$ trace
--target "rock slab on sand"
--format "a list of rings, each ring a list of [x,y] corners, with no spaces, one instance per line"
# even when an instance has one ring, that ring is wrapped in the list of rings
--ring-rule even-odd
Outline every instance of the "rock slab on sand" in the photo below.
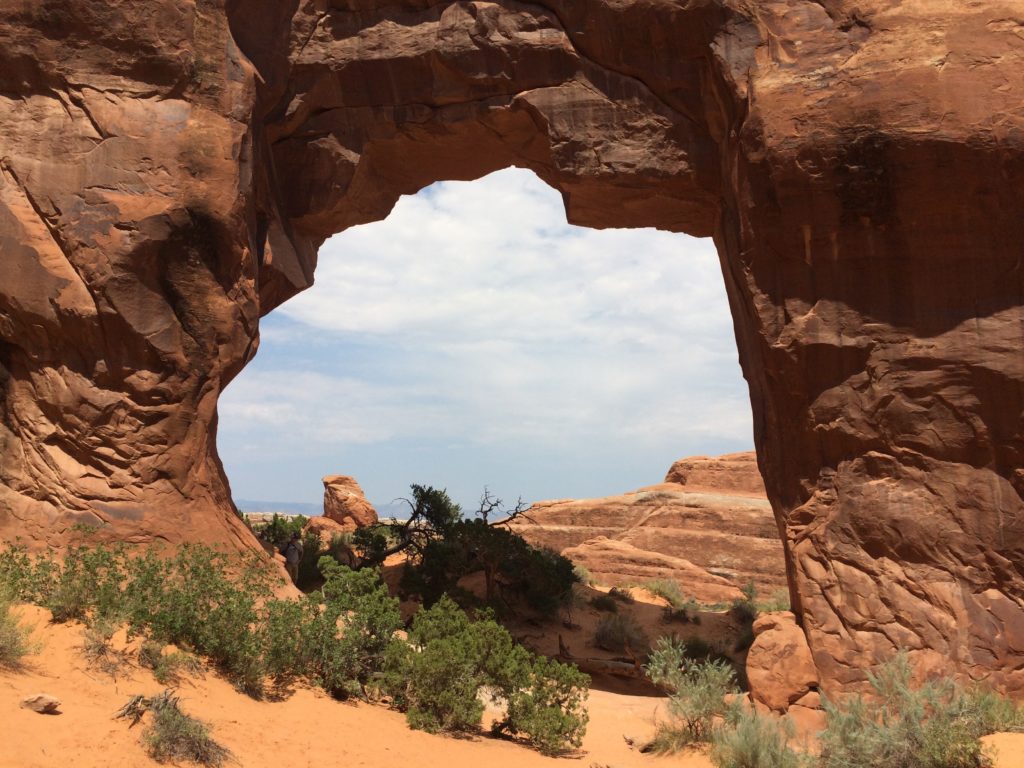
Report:
[[[60,714],[59,709],[61,705],[61,701],[49,694],[35,694],[27,697],[22,700],[20,706],[40,714]]]

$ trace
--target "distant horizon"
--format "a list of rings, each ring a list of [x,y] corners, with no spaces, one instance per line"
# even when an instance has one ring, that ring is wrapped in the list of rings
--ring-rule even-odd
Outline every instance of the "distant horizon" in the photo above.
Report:
[[[325,474],[353,475],[375,505],[408,496],[411,482],[445,489],[465,509],[474,509],[484,488],[508,502],[609,496],[660,482],[672,462],[686,456],[751,450],[753,439],[748,391],[740,373],[732,322],[717,254],[712,241],[649,229],[592,230],[567,225],[560,195],[528,171],[512,167],[472,182],[442,182],[400,199],[386,221],[353,227],[327,241],[320,250],[315,284],[261,320],[261,344],[257,356],[225,390],[220,400],[218,447],[236,499],[320,503]]]

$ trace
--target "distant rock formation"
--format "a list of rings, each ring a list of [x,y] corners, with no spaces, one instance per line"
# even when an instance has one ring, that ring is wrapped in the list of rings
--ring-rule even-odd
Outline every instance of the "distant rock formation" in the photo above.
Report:
[[[358,482],[352,476],[338,475],[330,475],[323,478],[324,488],[324,517],[336,522],[343,531],[350,531],[377,523],[378,519],[375,509],[367,500]]]
[[[756,453],[752,451],[722,455],[717,457],[699,456],[684,458],[677,461],[672,465],[665,477],[665,483],[672,483],[697,488],[722,490],[734,495],[749,494],[762,499],[766,498],[765,486],[757,465]]]
[[[593,499],[544,501],[534,504],[514,528],[530,542],[561,551],[608,584],[623,584],[670,576],[673,569],[683,591],[701,600],[720,602],[726,594],[739,597],[739,587],[752,580],[763,596],[787,588],[782,545],[771,507],[760,484],[753,452],[715,457],[694,457],[677,461],[667,475],[675,480],[617,496]]]
[[[578,546],[564,549],[561,553],[575,563],[584,567],[601,584],[616,586],[629,586],[640,585],[657,580],[669,580],[676,581],[687,597],[691,597],[703,604],[730,602],[743,596],[741,590],[729,580],[715,575],[685,559],[638,548],[628,542],[602,536],[587,541]]]

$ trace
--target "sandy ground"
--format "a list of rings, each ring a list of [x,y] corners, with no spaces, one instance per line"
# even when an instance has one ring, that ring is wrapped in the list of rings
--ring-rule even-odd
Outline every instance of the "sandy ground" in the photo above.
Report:
[[[238,765],[254,768],[342,765],[381,768],[400,766],[443,766],[447,768],[525,768],[560,765],[566,768],[711,768],[708,758],[693,753],[668,757],[647,756],[628,746],[627,738],[641,744],[652,735],[654,717],[663,709],[664,698],[617,692],[613,683],[591,692],[589,707],[591,719],[582,751],[568,758],[548,758],[520,744],[485,737],[463,738],[436,736],[409,730],[402,715],[374,705],[340,703],[313,689],[300,688],[284,701],[255,701],[235,691],[229,683],[210,673],[188,680],[178,689],[185,711],[211,724],[214,736],[234,753]],[[129,663],[115,678],[89,667],[81,651],[83,629],[78,625],[48,625],[48,613],[35,607],[19,607],[23,620],[36,628],[35,637],[43,645],[20,670],[0,672],[0,766],[100,768],[154,765],[139,744],[139,730],[111,717],[134,694],[152,695],[163,689],[147,671]],[[990,739],[999,752],[997,768],[1024,768],[1024,734],[999,734]],[[44,691],[62,700],[61,715],[40,715],[18,706],[23,697]]]

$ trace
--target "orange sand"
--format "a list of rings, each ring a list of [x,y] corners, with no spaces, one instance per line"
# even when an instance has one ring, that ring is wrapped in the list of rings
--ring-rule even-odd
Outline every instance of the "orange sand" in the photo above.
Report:
[[[453,768],[520,768],[561,765],[567,768],[712,768],[709,760],[699,753],[660,757],[641,754],[627,744],[625,736],[640,744],[653,733],[653,717],[662,709],[665,699],[594,690],[589,699],[590,722],[582,753],[562,759],[547,758],[524,746],[482,736],[462,740],[409,730],[401,714],[376,706],[338,702],[315,690],[301,688],[283,702],[253,701],[213,674],[187,681],[179,689],[185,711],[212,724],[214,737],[230,749],[244,768],[269,768],[338,765],[367,768],[414,766]],[[33,607],[19,607],[24,622],[36,627],[35,638],[44,644],[39,653],[28,658],[22,670],[0,672],[0,767],[121,768],[154,765],[139,745],[139,728],[129,730],[126,722],[111,717],[134,693],[151,695],[162,690],[148,671],[131,664],[115,679],[88,666],[80,650],[82,628],[77,625],[47,625],[48,613]],[[997,768],[1024,768],[1024,734],[999,734],[989,739],[998,752]],[[22,698],[43,691],[62,700],[61,715],[45,716],[18,707]]]

